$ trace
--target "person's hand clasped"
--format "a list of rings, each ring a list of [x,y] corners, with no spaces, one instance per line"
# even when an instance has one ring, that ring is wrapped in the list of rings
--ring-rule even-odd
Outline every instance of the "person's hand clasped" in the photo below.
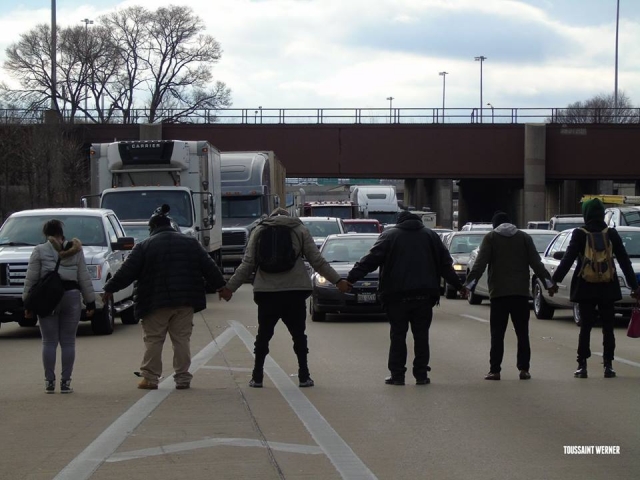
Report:
[[[344,293],[348,293],[352,289],[353,285],[345,279],[341,279],[336,285],[340,292]]]
[[[113,299],[113,293],[111,292],[106,292],[106,291],[101,294],[102,301],[105,305],[109,300]]]
[[[470,291],[468,288],[464,287],[459,291],[459,292],[462,299],[467,299],[469,295]]]
[[[557,293],[559,289],[558,285],[556,284],[553,285],[553,286],[547,289],[548,291],[549,296],[553,297],[555,293]]]
[[[232,297],[233,293],[230,289],[225,286],[218,290],[219,300],[223,299],[228,302]]]
[[[33,317],[33,312],[28,310],[25,310],[24,313],[24,318],[27,319],[32,319]]]

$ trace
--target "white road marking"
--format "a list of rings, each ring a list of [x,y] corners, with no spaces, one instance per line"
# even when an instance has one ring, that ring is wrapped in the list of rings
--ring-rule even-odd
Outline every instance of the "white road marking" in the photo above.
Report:
[[[467,318],[484,323],[489,323],[489,320],[488,320],[478,317],[472,315],[464,314],[460,314],[460,316]]]
[[[281,367],[268,355],[265,364],[265,371],[292,409],[300,419],[316,442],[325,453],[343,479],[378,479],[359,458],[347,443],[337,433]],[[255,338],[251,334],[240,322],[233,321],[229,323],[250,351],[253,351]]]
[[[622,358],[618,357],[614,357],[614,362],[617,362],[636,367],[640,368],[640,363],[635,362]],[[604,353],[600,352],[591,352],[595,355],[602,357]]]
[[[158,390],[150,391],[124,413],[101,434],[60,472],[56,476],[53,480],[82,480],[89,479],[99,466],[107,460],[136,428],[163,402],[173,390],[173,377],[171,376],[160,383]],[[235,332],[229,327],[196,355],[193,357],[190,372],[194,373],[204,365],[226,345],[235,336]]]
[[[107,461],[108,463],[117,462],[162,455],[172,453],[176,453],[219,446],[253,447],[266,448],[266,445],[260,439],[228,438],[211,438],[203,440],[179,443],[171,445],[165,445],[161,447],[150,448],[114,454]],[[292,444],[277,442],[268,442],[268,448],[275,450],[292,453],[307,454],[324,454],[324,452],[319,446]]]

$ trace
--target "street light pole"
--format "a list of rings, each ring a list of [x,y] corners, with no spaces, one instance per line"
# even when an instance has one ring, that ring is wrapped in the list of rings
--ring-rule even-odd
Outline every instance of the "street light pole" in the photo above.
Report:
[[[51,0],[51,63],[51,110],[55,110],[57,90],[56,85],[57,81],[56,74],[56,53],[57,49],[56,18],[56,0]]]
[[[615,74],[614,97],[614,107],[615,111],[614,115],[615,123],[619,122],[618,121],[618,48],[619,26],[619,8],[620,2],[617,0],[616,19],[615,47]]]
[[[483,62],[488,58],[484,56],[477,56],[473,58],[476,60],[474,61],[479,61],[480,63],[480,121],[482,124],[483,120]]]
[[[386,98],[390,103],[390,107],[389,105],[390,111],[389,115],[390,121],[391,124],[392,122],[392,111],[393,113],[392,106],[392,102],[394,99],[395,98],[391,96]]]
[[[445,101],[446,81],[446,75],[449,73],[445,71],[441,71],[443,72],[439,72],[439,75],[443,77],[443,84],[442,111],[442,118],[443,124],[445,121]]]
[[[487,103],[487,106],[490,106],[492,115],[492,125],[494,122],[494,107],[491,103]]]
[[[85,62],[88,57],[88,25],[94,23],[93,20],[86,18],[80,21],[85,23],[85,57],[86,55]],[[85,122],[87,118],[88,100],[88,87],[89,86],[85,85],[85,99],[84,103],[85,117]]]

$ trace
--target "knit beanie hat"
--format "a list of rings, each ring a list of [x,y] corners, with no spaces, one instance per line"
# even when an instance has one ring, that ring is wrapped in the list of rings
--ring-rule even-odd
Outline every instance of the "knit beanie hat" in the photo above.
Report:
[[[585,223],[586,223],[592,220],[599,220],[604,221],[605,214],[605,210],[604,205],[601,200],[597,198],[593,198],[582,203],[582,212]]]
[[[510,220],[508,216],[505,212],[500,211],[496,211],[493,216],[492,219],[492,225],[494,229],[498,227],[500,225],[504,223],[510,223]]]
[[[153,229],[162,226],[170,226],[172,218],[167,215],[170,210],[170,205],[164,204],[156,209],[150,218],[148,224],[151,229]]]

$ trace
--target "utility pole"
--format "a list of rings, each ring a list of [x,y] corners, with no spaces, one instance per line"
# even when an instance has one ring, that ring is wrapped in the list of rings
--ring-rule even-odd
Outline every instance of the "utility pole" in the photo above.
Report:
[[[393,111],[392,106],[392,102],[394,99],[395,98],[391,96],[386,98],[390,103],[389,109],[390,109],[389,117],[390,121],[390,123],[394,123],[392,121],[392,113]]]
[[[94,23],[93,20],[86,18],[80,21],[85,23],[85,62],[89,58],[88,51],[88,25]],[[85,122],[87,118],[88,100],[88,85],[85,85],[85,97],[84,102]]]
[[[479,61],[480,63],[480,123],[483,123],[483,62],[488,58],[484,56],[477,56],[473,58],[476,60],[474,61]]]
[[[56,28],[57,30],[56,21],[56,0],[51,0],[51,73],[51,110],[56,110],[56,97],[57,93],[56,86],[57,81],[56,74],[57,41]]]
[[[615,74],[614,97],[614,118],[616,124],[618,121],[618,48],[619,26],[619,8],[620,2],[617,0],[616,19],[615,47]]]

